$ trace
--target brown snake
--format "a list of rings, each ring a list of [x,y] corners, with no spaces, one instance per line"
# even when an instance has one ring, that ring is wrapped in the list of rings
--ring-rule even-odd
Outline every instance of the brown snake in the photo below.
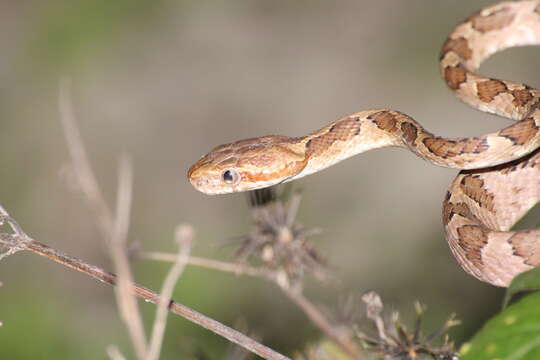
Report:
[[[444,138],[433,135],[412,118],[400,112],[386,109],[366,110],[341,118],[310,134],[302,137],[270,136],[244,140],[216,147],[192,166],[187,175],[196,189],[208,194],[218,194],[253,190],[300,178],[321,170],[353,155],[373,149],[391,146],[404,147],[433,164],[462,170],[451,184],[443,204],[443,221],[448,242],[454,255],[464,270],[481,280],[499,286],[507,286],[515,275],[540,265],[540,230],[508,231],[540,198],[540,91],[523,84],[479,76],[476,72],[481,62],[494,53],[515,46],[540,45],[540,0],[504,2],[484,8],[457,26],[443,46],[440,59],[440,70],[448,86],[461,100],[477,109],[517,121],[510,126],[496,132],[480,136],[463,138]]]

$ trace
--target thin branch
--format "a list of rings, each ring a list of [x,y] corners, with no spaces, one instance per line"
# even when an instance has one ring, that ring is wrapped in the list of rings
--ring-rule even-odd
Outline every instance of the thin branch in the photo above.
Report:
[[[30,238],[22,239],[14,234],[0,234],[0,243],[8,247],[21,247],[26,250],[45,257],[48,259],[92,277],[104,283],[114,286],[117,284],[117,276],[111,273],[105,271],[98,267],[85,262],[77,258],[65,254],[44,244]],[[285,360],[289,358],[257,342],[243,334],[186,306],[171,300],[168,307],[169,311],[195,323],[260,356],[265,359],[274,360]],[[130,291],[138,297],[146,301],[157,305],[164,298],[158,294],[146,288],[136,284],[131,284]]]
[[[147,360],[158,360],[161,348],[167,320],[167,306],[171,300],[174,287],[181,275],[186,265],[190,255],[191,249],[191,245],[193,238],[193,229],[187,225],[181,225],[176,228],[175,237],[179,247],[179,251],[177,257],[173,266],[166,277],[161,292],[161,298],[157,309],[147,357]]]
[[[27,235],[13,218],[11,218],[7,211],[0,205],[0,227],[7,223],[11,229],[13,233],[11,234],[4,233],[0,233],[1,239],[4,240],[11,240],[15,238],[21,239],[18,241],[16,246],[9,246],[6,251],[0,254],[0,261],[4,258],[14,254],[20,251],[25,249],[23,243],[27,242],[29,238]]]
[[[137,357],[141,360],[147,357],[147,342],[143,324],[136,300],[129,290],[130,284],[134,282],[131,272],[126,252],[127,234],[128,234],[132,191],[132,169],[131,164],[125,156],[121,157],[120,163],[117,196],[116,213],[114,217],[104,198],[96,177],[92,169],[76,123],[70,94],[69,83],[67,79],[63,79],[60,84],[59,103],[60,115],[73,169],[81,191],[89,208],[93,212],[97,227],[100,231],[105,242],[110,251],[112,261],[118,276],[118,286],[115,292],[121,317],[126,326]]]
[[[113,345],[109,345],[106,350],[107,354],[111,360],[126,360],[125,356],[121,353],[117,346]]]
[[[296,193],[291,197],[291,198],[286,216],[286,225],[290,228],[293,226],[295,219],[297,215],[300,204],[301,198],[300,194]]]
[[[29,237],[28,236],[16,221],[12,218],[11,217],[7,211],[0,204],[0,226],[4,225],[6,222],[9,225],[15,235],[22,239],[26,239]]]
[[[126,251],[127,238],[130,220],[130,214],[132,194],[132,185],[133,179],[131,162],[126,157],[122,157],[120,163],[119,169],[117,199],[114,226],[111,233],[109,245],[111,255],[116,272],[118,275],[118,285],[115,292],[118,305],[121,317],[127,327],[137,358],[141,360],[147,358],[147,342],[144,328],[137,302],[130,289],[133,279],[128,258]],[[101,193],[98,188],[98,193]]]
[[[203,267],[224,272],[228,272],[237,275],[246,275],[256,277],[267,278],[272,281],[275,275],[274,272],[259,268],[237,263],[231,263],[210,259],[191,256],[188,260],[187,264],[197,266]],[[138,256],[141,258],[155,260],[159,261],[174,262],[176,258],[175,254],[160,252],[143,252]]]
[[[80,188],[90,205],[89,207],[94,213],[99,229],[102,233],[103,239],[109,239],[114,227],[114,220],[112,213],[103,197],[98,185],[97,180],[93,172],[84,147],[80,133],[77,127],[71,99],[68,79],[62,79],[60,84],[59,101],[60,118],[63,126],[64,132],[72,162],[73,168],[79,182]]]
[[[354,358],[358,357],[358,350],[349,339],[348,337],[344,336],[336,330],[325,316],[318,310],[316,306],[312,303],[300,292],[288,287],[279,286],[282,290],[296,305],[302,309],[302,310],[314,324],[342,348],[346,353]]]
[[[8,250],[4,252],[0,253],[0,261],[5,258],[18,252],[19,251],[24,250],[23,248],[19,247],[11,247],[13,248],[8,248]]]
[[[188,264],[225,272],[233,273],[239,275],[247,275],[266,279],[274,283],[284,292],[286,296],[298,306],[319,329],[337,343],[346,353],[354,358],[358,357],[358,351],[350,340],[338,332],[332,325],[328,319],[300,292],[285,285],[289,282],[280,280],[282,278],[279,272],[256,268],[244,264],[223,262],[210,259],[191,257],[188,262]],[[158,252],[143,252],[139,257],[162,261],[174,261],[174,254]]]

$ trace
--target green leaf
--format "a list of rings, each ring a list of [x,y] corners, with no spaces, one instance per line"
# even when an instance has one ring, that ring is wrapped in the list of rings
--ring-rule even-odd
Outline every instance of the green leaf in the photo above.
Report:
[[[540,359],[540,292],[525,296],[520,300],[489,320],[478,333],[474,336],[470,342],[464,344],[460,350],[461,360],[475,360],[482,359],[505,360],[533,360]]]
[[[503,303],[503,310],[507,306],[512,297],[519,292],[528,291],[540,290],[540,267],[537,267],[530,270],[520,274],[515,277],[512,281],[510,285],[507,289]]]

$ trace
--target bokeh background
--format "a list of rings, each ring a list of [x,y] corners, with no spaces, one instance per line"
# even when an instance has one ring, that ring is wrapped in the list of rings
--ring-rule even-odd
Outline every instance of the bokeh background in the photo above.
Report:
[[[89,156],[111,205],[114,201],[119,154],[129,153],[135,168],[135,188],[130,238],[148,250],[174,251],[173,232],[177,224],[187,222],[196,228],[195,255],[230,260],[234,248],[228,240],[247,231],[249,220],[245,197],[240,194],[212,197],[196,192],[186,180],[187,167],[213,146],[241,138],[271,134],[302,135],[344,115],[368,108],[390,107],[411,114],[431,131],[444,136],[477,135],[505,125],[506,121],[471,110],[453,97],[439,78],[437,62],[440,47],[455,24],[491,1],[380,0],[376,1],[157,0],[112,0],[0,1],[0,182],[0,201],[33,238],[111,270],[111,264],[87,207],[65,178],[68,155],[58,115],[57,99],[60,76],[71,78],[75,110]],[[304,224],[325,229],[314,241],[334,271],[339,284],[308,283],[308,295],[333,310],[347,294],[376,290],[391,308],[410,315],[414,299],[428,305],[428,328],[433,329],[454,311],[464,323],[451,333],[457,342],[467,339],[500,305],[502,291],[466,276],[452,257],[444,238],[439,212],[445,191],[456,171],[435,167],[402,150],[382,150],[362,155],[297,182],[304,195],[298,219]],[[111,288],[31,254],[19,253],[0,261],[0,349],[3,359],[53,358],[104,359],[107,344],[117,344],[129,355],[126,333],[119,319]],[[175,290],[175,299],[229,325],[241,319],[269,345],[289,355],[321,336],[303,315],[269,283],[189,267]],[[220,359],[229,347],[228,342],[177,317],[170,317],[162,358],[188,358],[198,351]],[[538,48],[514,49],[489,59],[481,72],[540,86]],[[169,265],[139,260],[133,264],[137,281],[157,290]],[[141,304],[146,320],[150,325],[155,307]]]

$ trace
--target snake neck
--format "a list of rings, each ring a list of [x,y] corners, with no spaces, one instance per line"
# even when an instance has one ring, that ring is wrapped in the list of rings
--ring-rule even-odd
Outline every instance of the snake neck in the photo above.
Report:
[[[357,154],[384,147],[405,147],[426,161],[439,166],[458,169],[477,169],[495,166],[527,155],[540,145],[540,126],[540,109],[534,108],[525,118],[497,132],[480,136],[452,138],[445,138],[433,135],[420,124],[406,114],[394,110],[380,109],[363,111],[342,118],[306,136],[297,139],[304,147],[306,166],[300,171],[286,181],[297,179],[321,170]]]
[[[376,109],[363,111],[344,117],[331,123],[324,127],[297,140],[304,145],[305,151],[306,165],[302,170],[286,181],[298,179],[331,166],[349,157],[372,150],[387,147],[409,147],[414,151],[415,147],[409,145],[417,135],[418,131],[425,132],[421,125],[408,116],[397,111]]]

